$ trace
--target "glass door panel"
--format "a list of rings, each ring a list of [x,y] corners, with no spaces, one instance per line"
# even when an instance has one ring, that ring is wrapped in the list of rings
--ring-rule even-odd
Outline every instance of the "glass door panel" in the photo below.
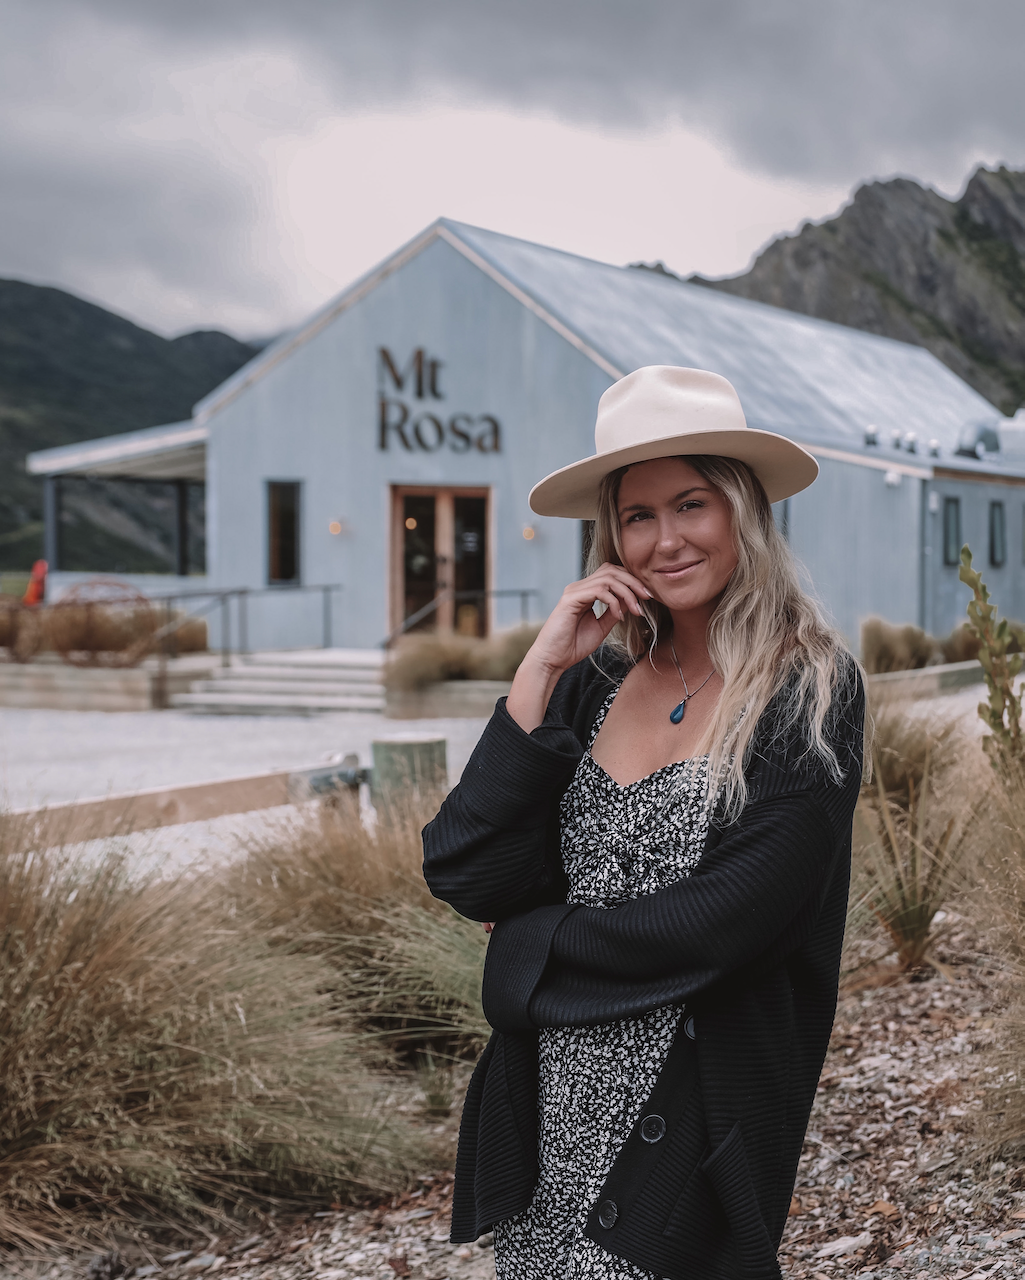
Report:
[[[487,601],[483,593],[487,587],[487,498],[474,496],[470,497],[455,495],[454,500],[454,585],[457,596],[455,603],[455,630],[459,635],[484,636],[487,630]],[[460,593],[481,591],[481,598],[474,600],[458,599]]]
[[[434,495],[406,494],[403,500],[403,622],[433,602],[437,587],[436,523],[436,500]],[[436,616],[431,611],[412,630],[434,630],[436,623]]]

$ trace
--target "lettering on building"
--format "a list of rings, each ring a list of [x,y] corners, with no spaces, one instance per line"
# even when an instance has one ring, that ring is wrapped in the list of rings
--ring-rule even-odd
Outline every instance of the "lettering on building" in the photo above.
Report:
[[[428,355],[423,347],[415,349],[405,363],[398,361],[387,347],[378,349],[377,371],[378,391],[378,448],[383,451],[396,447],[409,451],[436,452],[444,448],[458,454],[475,450],[484,453],[501,452],[501,424],[493,414],[449,413],[441,403],[445,400],[441,375],[444,362]]]

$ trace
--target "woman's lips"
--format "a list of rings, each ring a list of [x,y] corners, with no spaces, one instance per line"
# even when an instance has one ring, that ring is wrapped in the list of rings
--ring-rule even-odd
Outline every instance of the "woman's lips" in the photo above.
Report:
[[[654,570],[655,573],[664,578],[675,580],[680,578],[686,573],[700,565],[701,561],[695,561],[683,565],[675,566],[670,566],[665,568]]]

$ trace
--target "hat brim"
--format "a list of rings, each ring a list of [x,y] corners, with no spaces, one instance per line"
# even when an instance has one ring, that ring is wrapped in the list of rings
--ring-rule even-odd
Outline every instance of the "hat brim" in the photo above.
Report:
[[[712,455],[732,458],[747,463],[763,485],[770,503],[778,502],[807,488],[817,477],[820,468],[814,457],[799,445],[776,433],[752,428],[730,430],[694,432],[651,440],[584,459],[553,472],[535,485],[529,494],[529,506],[538,515],[594,520],[597,514],[597,501],[602,478],[620,467],[665,457],[695,455]]]

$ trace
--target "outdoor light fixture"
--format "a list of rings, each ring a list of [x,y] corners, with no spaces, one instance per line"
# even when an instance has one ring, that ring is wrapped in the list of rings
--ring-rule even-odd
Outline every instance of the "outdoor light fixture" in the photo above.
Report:
[[[407,517],[404,522],[406,530],[414,531],[417,527],[417,520],[413,517]]]
[[[938,440],[934,439],[930,439],[928,446],[930,456],[935,457],[940,456],[940,444]]]
[[[523,533],[523,538],[529,541],[534,539],[535,535],[535,529],[531,526],[524,526]]]
[[[329,532],[333,535],[339,535],[342,531],[342,526],[341,522],[334,520],[329,523]]]
[[[904,437],[904,446],[907,452],[912,453],[917,453],[917,436],[915,432],[909,430]]]
[[[900,472],[895,470],[887,470],[884,475],[884,482],[887,488],[896,488],[900,486],[902,481],[902,477]]]
[[[878,429],[873,424],[865,428],[864,437],[864,444],[867,446],[878,446]]]
[[[899,450],[901,448],[902,440],[902,432],[898,429],[893,429],[891,433],[891,441],[892,447]]]

